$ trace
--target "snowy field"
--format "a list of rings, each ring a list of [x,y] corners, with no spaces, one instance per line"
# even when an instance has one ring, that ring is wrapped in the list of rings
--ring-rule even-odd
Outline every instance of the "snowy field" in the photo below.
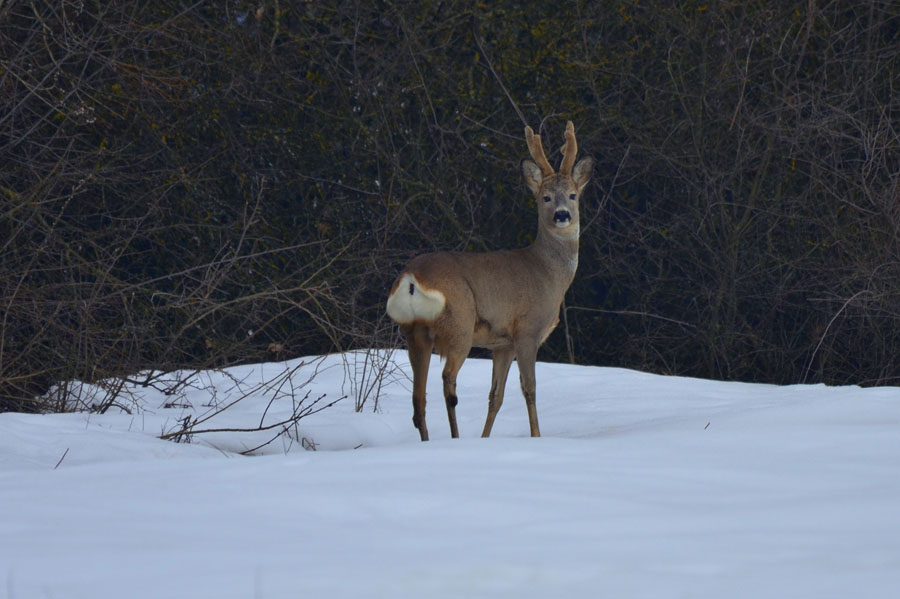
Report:
[[[10,599],[392,597],[795,597],[897,597],[900,592],[900,389],[810,386],[775,387],[656,376],[618,369],[539,364],[537,401],[543,438],[531,440],[515,364],[491,440],[478,439],[486,412],[491,362],[469,359],[460,372],[458,417],[462,440],[450,440],[441,390],[440,365],[435,356],[429,381],[428,425],[433,441],[421,444],[412,423],[406,354],[399,351],[376,411],[354,412],[354,395],[367,385],[361,354],[332,355],[312,364],[268,364],[195,375],[187,386],[167,396],[171,383],[129,387],[117,407],[102,414],[0,415],[0,596]],[[278,431],[196,433],[187,444],[157,439],[189,415],[197,418],[246,395],[245,399],[197,428],[254,428],[288,419],[308,390],[306,405],[326,393],[319,405],[350,395],[332,407],[306,417],[276,439]],[[274,439],[249,457],[239,454]]]

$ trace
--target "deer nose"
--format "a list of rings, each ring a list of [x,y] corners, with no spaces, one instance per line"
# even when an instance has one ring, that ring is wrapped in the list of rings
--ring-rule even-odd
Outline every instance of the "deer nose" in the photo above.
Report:
[[[562,209],[555,211],[553,219],[554,223],[566,223],[571,220],[571,215],[568,210]]]

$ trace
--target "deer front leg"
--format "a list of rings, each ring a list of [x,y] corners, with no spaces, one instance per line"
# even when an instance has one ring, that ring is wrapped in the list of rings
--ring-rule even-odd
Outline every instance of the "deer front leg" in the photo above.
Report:
[[[525,399],[529,419],[530,433],[532,437],[540,437],[540,432],[536,407],[536,387],[535,368],[537,349],[537,342],[524,342],[516,344],[516,357],[520,374],[520,382],[523,395]]]
[[[510,366],[515,354],[511,346],[507,348],[497,349],[493,351],[493,363],[492,384],[489,396],[489,402],[487,415],[482,435],[483,439],[489,437],[494,423],[495,418],[503,402],[506,383]]]

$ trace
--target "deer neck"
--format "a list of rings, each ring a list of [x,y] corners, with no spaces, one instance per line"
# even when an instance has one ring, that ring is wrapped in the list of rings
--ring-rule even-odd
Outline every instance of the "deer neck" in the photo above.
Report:
[[[556,278],[564,279],[567,283],[571,283],[577,268],[579,245],[579,229],[577,223],[569,234],[563,235],[550,231],[543,227],[539,228],[537,238],[529,248],[542,265]]]

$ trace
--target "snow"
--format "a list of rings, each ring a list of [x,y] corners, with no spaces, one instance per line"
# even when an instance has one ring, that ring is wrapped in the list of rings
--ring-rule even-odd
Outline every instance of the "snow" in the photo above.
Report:
[[[411,421],[409,366],[404,352],[396,352],[393,365],[380,353],[354,353],[196,374],[175,395],[164,395],[165,384],[129,385],[118,409],[55,415],[0,414],[0,598],[304,597],[894,597],[900,582],[900,388],[753,385],[659,376],[618,369],[540,363],[538,367],[538,408],[544,437],[531,440],[515,364],[491,439],[478,439],[486,411],[491,362],[468,359],[458,378],[460,440],[449,440],[438,359],[433,359],[428,386],[430,443],[421,443]],[[196,418],[241,399],[199,428],[250,428],[283,420],[324,393],[319,406],[349,394],[333,406],[300,419],[289,431],[247,457],[239,453],[273,439],[278,431],[197,433],[189,444],[157,439],[189,415]],[[376,412],[371,397],[361,413],[354,410],[354,394],[372,383],[371,366],[388,368]]]

